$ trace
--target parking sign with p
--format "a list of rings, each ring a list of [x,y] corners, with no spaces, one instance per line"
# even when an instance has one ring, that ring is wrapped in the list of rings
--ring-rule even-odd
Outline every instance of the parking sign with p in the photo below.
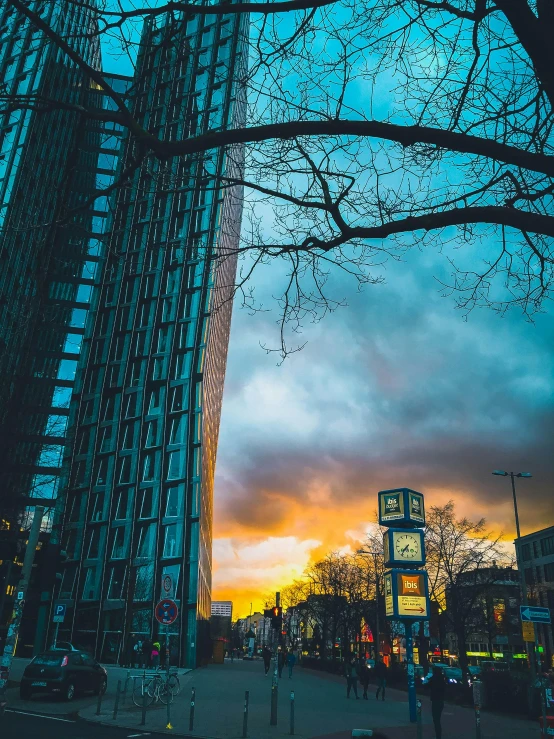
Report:
[[[55,603],[53,611],[53,623],[63,623],[65,618],[66,610],[66,604],[59,603]]]

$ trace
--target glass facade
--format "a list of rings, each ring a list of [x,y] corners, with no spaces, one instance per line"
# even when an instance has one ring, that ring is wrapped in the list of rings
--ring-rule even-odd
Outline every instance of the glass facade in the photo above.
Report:
[[[9,110],[5,103],[0,114],[0,460],[0,529],[16,531],[29,525],[37,502],[46,506],[43,529],[49,531],[59,485],[72,389],[97,267],[102,255],[108,206],[105,197],[94,198],[96,192],[113,182],[122,132],[117,125],[88,120],[66,109],[56,109],[56,102],[102,109],[110,104],[100,89],[24,17],[4,4],[0,12],[0,82],[6,95],[36,94],[54,102],[50,110]],[[90,25],[91,4],[85,8],[63,0],[58,3],[31,2],[32,10],[42,10],[43,17],[96,69],[101,69],[98,39],[87,39],[78,33]],[[28,594],[19,645],[32,644],[40,594],[32,587]],[[19,578],[21,562],[10,568],[6,561],[0,568],[0,581],[8,594]],[[130,80],[114,74],[108,80],[124,95]],[[11,615],[11,597],[4,597],[0,629]]]
[[[57,597],[69,606],[58,636],[89,649],[106,662],[118,660],[131,634],[164,637],[153,617],[153,606],[162,595],[161,579],[169,574],[180,617],[168,628],[172,661],[192,667],[207,658],[210,648],[207,630],[211,599],[211,562],[213,481],[242,206],[242,191],[237,187],[222,187],[222,178],[242,175],[242,149],[237,148],[191,157],[176,157],[163,162],[149,157],[114,196],[105,253],[86,325],[70,411],[72,445],[68,446],[61,542],[68,557]],[[135,116],[150,131],[166,141],[244,124],[246,103],[244,85],[248,18],[244,16],[184,16],[176,13],[145,22],[130,100]],[[126,168],[136,153],[137,142],[129,135],[124,141],[119,167]]]
[[[49,527],[53,501],[57,494],[71,395],[97,263],[101,254],[101,240],[107,213],[102,197],[74,216],[69,213],[113,179],[115,164],[114,152],[121,135],[104,124],[87,121],[67,110],[48,111],[17,110],[0,114],[0,455],[2,459],[0,497],[2,518],[9,526],[28,525],[36,498],[51,508],[44,526]],[[75,66],[12,8],[0,10],[0,79],[8,95],[37,94],[57,101],[96,107],[106,105],[105,98]],[[32,4],[33,10],[42,7],[47,19],[62,36],[70,38],[90,22],[90,11],[70,3],[36,3]],[[100,67],[98,40],[73,39],[72,44],[95,69]],[[112,79],[121,89],[126,78]]]

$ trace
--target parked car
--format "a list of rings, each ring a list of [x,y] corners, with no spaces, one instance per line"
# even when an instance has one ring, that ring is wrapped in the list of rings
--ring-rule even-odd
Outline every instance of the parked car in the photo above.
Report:
[[[25,699],[30,699],[33,693],[43,692],[56,694],[68,701],[72,701],[77,693],[90,691],[97,695],[105,692],[107,688],[107,672],[100,664],[87,653],[68,650],[60,650],[56,649],[38,655],[26,666],[20,685],[20,698]]]

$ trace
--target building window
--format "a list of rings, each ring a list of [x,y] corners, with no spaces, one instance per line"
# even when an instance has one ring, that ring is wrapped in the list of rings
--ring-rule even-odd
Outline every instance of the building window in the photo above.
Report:
[[[151,393],[148,408],[148,415],[159,413],[163,404],[163,388],[155,388]]]
[[[531,550],[530,545],[531,544],[527,543],[522,545],[521,550],[521,556],[523,561],[529,561],[531,558]]]
[[[94,482],[93,484],[96,485],[101,486],[106,484],[108,467],[108,462],[107,458],[103,458],[96,462],[96,467],[95,474],[93,478]]]
[[[156,533],[156,524],[152,523],[140,527],[137,544],[136,557],[139,558],[145,558],[152,559],[154,556],[155,541]]]
[[[129,423],[124,425],[123,424],[122,442],[121,449],[134,449],[134,428],[135,424]]]
[[[131,472],[131,455],[126,455],[118,461],[119,466],[118,483],[126,483],[130,482]]]
[[[127,519],[130,495],[132,488],[125,488],[120,490],[116,491],[116,502],[114,520],[123,520]]]
[[[112,559],[125,559],[127,551],[126,542],[126,528],[123,526],[119,526],[114,529],[113,538],[113,542],[111,556]]]
[[[86,558],[91,559],[96,559],[99,555],[100,546],[101,528],[96,527],[89,530],[89,539],[87,551]]]
[[[164,515],[172,518],[181,516],[182,514],[184,498],[184,485],[178,485],[176,486],[168,487],[166,491],[166,501]]]
[[[111,451],[112,445],[112,426],[106,426],[100,429],[100,438],[99,451],[104,452]]]
[[[84,582],[83,581],[82,598],[84,600],[94,600],[98,599],[98,567],[90,567],[85,569]]]
[[[146,432],[145,447],[152,447],[157,445],[158,429],[158,420],[147,422],[146,427]]]
[[[533,555],[535,559],[539,558],[541,556],[540,551],[539,541],[533,541]]]
[[[167,479],[177,479],[185,477],[185,471],[186,453],[185,449],[180,449],[168,453],[168,464]]]
[[[554,562],[543,565],[545,566],[544,567],[544,576],[545,582],[554,582]]]
[[[169,438],[168,442],[170,445],[177,444],[183,444],[185,441],[187,422],[187,414],[181,414],[180,416],[172,418],[170,424]]]
[[[554,536],[552,536],[541,539],[540,543],[541,547],[542,556],[546,556],[554,554]]]
[[[100,521],[104,519],[104,502],[105,496],[103,492],[94,494],[92,512],[90,521]]]
[[[136,568],[136,576],[134,598],[135,601],[142,601],[151,600],[153,595],[154,577],[154,563],[150,563]]]
[[[149,453],[144,456],[143,463],[143,468],[142,481],[151,481],[155,479],[155,453]]]
[[[63,570],[62,579],[60,586],[59,596],[60,598],[69,599],[73,598],[77,568],[76,565],[70,565]]]
[[[184,406],[184,385],[177,385],[171,389],[171,396],[170,411],[174,412],[182,410]]]
[[[183,527],[182,524],[170,524],[165,527],[165,532],[163,554],[162,556],[167,558],[177,557],[180,553],[182,542]]]
[[[118,600],[122,598],[123,594],[123,589],[125,577],[125,566],[119,564],[112,567],[109,572],[109,582],[107,596],[107,600]]]
[[[534,583],[534,576],[533,569],[534,568],[530,567],[524,569],[525,582],[529,585],[533,585]]]
[[[151,518],[153,515],[153,509],[154,497],[152,488],[146,488],[139,491],[140,498],[139,509],[139,518],[143,519],[146,518]]]

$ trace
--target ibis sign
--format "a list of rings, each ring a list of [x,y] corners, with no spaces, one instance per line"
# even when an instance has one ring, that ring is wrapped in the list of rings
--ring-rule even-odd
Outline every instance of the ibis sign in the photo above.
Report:
[[[396,569],[385,573],[385,601],[386,617],[394,619],[403,619],[426,620],[430,617],[427,573],[425,571],[401,570]]]

